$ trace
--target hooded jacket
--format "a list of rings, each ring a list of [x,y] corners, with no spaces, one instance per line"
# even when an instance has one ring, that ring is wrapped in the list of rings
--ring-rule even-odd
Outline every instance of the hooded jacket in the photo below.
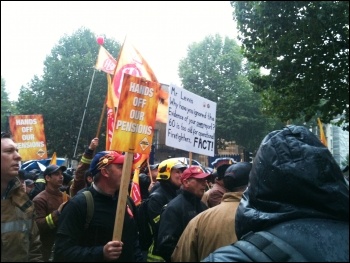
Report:
[[[250,232],[267,231],[286,242],[302,254],[307,261],[349,261],[349,190],[341,171],[328,149],[322,144],[318,138],[305,127],[292,125],[279,130],[269,133],[263,140],[256,155],[250,175],[248,188],[244,193],[236,214],[236,234],[239,239]],[[244,253],[234,245],[230,245],[217,250],[206,258],[203,262],[218,261],[251,261],[250,255]],[[245,241],[238,241],[242,245],[254,251],[254,246]]]
[[[9,182],[5,193],[1,200],[1,262],[43,262],[41,251],[41,243],[39,235],[39,231],[35,221],[34,205],[24,190],[21,186],[21,183],[17,177]]]

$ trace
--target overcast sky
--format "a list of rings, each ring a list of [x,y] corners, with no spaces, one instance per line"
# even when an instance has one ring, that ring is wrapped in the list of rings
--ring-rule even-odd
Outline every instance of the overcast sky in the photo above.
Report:
[[[52,49],[65,34],[70,35],[82,27],[88,28],[98,36],[102,34],[122,43],[126,35],[150,65],[161,83],[181,85],[177,72],[180,59],[186,57],[188,46],[194,42],[202,41],[206,36],[218,33],[223,37],[227,36],[233,39],[238,35],[232,15],[233,9],[228,1],[184,1],[179,2],[157,1],[140,2],[128,1],[42,1],[1,1],[1,75],[5,80],[5,86],[10,96],[10,100],[16,100],[21,86],[27,84],[36,75],[41,76],[43,72],[43,62]]]

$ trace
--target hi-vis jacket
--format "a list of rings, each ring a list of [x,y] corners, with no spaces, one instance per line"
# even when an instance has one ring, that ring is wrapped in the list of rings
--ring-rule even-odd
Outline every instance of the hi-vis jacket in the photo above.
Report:
[[[35,222],[34,205],[24,190],[21,186],[21,183],[17,177],[8,183],[6,191],[1,200],[1,262],[43,262],[41,252],[41,245],[38,228]]]

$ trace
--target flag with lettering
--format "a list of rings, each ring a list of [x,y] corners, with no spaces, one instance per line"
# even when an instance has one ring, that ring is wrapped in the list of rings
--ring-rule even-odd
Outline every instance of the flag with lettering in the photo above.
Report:
[[[99,51],[98,57],[96,62],[95,67],[97,70],[101,70],[108,74],[114,74],[117,63],[117,62],[109,52],[101,45]]]
[[[107,115],[109,116],[113,115],[114,122],[108,123],[107,126],[107,135],[109,136],[113,135],[114,127],[110,125],[115,123],[116,114],[118,107],[122,84],[123,82],[124,73],[127,73],[133,76],[141,77],[154,82],[158,82],[156,77],[153,71],[146,61],[136,48],[126,38],[121,49],[111,85],[108,87],[107,100]],[[112,138],[108,138],[108,141],[112,142]],[[106,146],[106,150],[112,150]]]

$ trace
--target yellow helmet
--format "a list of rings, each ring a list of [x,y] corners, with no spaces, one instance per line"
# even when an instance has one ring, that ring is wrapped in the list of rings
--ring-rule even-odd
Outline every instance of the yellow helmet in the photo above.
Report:
[[[183,169],[183,170],[187,168],[187,165],[179,160],[172,158],[170,159],[168,159],[161,162],[158,167],[158,174],[156,178],[158,180],[166,180],[170,179],[171,170],[174,169]]]

